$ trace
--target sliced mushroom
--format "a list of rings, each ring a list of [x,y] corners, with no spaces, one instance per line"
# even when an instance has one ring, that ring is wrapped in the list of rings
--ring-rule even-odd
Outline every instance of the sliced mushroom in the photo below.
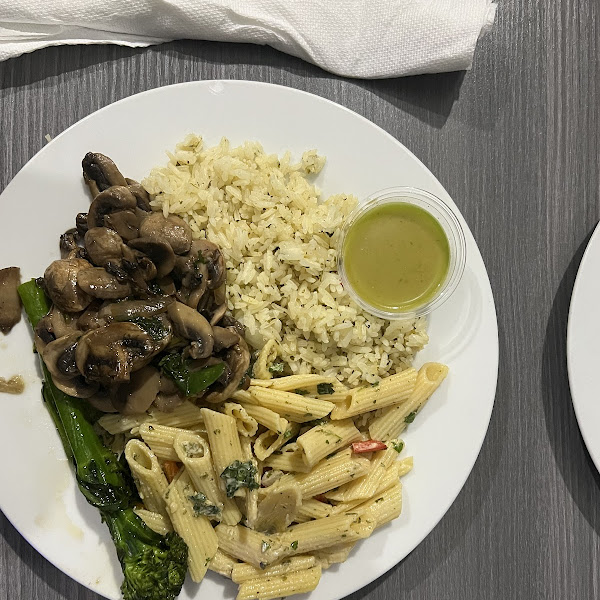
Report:
[[[76,228],[80,235],[80,236],[84,236],[88,228],[88,214],[83,212],[77,214],[76,219]]]
[[[116,212],[136,209],[137,203],[136,199],[128,188],[123,186],[114,186],[106,189],[98,194],[92,202],[89,209],[87,222],[88,228],[95,227],[101,227],[105,225],[105,217]]]
[[[167,277],[160,278],[156,283],[160,288],[165,296],[175,296],[176,292],[176,288],[173,279],[169,276],[165,276]]]
[[[80,270],[77,276],[77,283],[78,287],[91,297],[106,299],[117,299],[124,298],[130,295],[132,291],[131,286],[128,282],[120,282],[118,278],[111,274],[101,267],[90,267],[85,269]]]
[[[99,388],[98,384],[92,382],[88,382],[80,375],[73,378],[66,378],[53,376],[53,382],[55,386],[66,394],[70,396],[81,398],[89,398],[95,394],[96,394]]]
[[[213,352],[219,352],[224,349],[228,348],[234,345],[239,340],[239,335],[235,332],[229,329],[217,326],[213,326],[212,328],[214,340]]]
[[[93,264],[100,267],[104,267],[109,261],[115,261],[120,259],[123,254],[123,242],[121,237],[113,230],[106,227],[95,227],[88,230],[84,237],[84,242],[89,258]]]
[[[157,396],[154,402],[154,406],[159,410],[166,413],[171,412],[181,405],[186,399],[178,393],[170,394],[165,394],[161,392]]]
[[[77,331],[77,322],[72,314],[62,312],[54,305],[49,312],[43,318],[39,320],[34,330],[34,341],[36,349],[41,356],[43,350],[48,343]]]
[[[155,238],[145,237],[141,237],[129,242],[130,247],[143,253],[149,257],[156,267],[157,271],[157,277],[163,277],[167,275],[173,270],[175,263],[175,255],[170,245],[165,241]]]
[[[91,331],[83,335],[78,342],[75,353],[75,357],[78,370],[87,380],[107,385],[129,381],[131,373],[141,369],[151,359],[155,352],[155,346],[151,337],[137,325],[127,322],[110,324]]]
[[[59,245],[61,252],[61,257],[65,258],[74,252],[78,252],[81,248],[80,249],[79,242],[80,236],[78,230],[75,228],[70,229],[60,236]]]
[[[250,353],[247,345],[242,337],[238,337],[238,342],[229,349],[225,361],[229,371],[229,375],[228,380],[224,383],[218,383],[211,387],[215,388],[204,399],[210,403],[220,403],[226,400],[237,390],[245,376],[249,367],[250,359]]]
[[[160,375],[158,370],[151,366],[147,366],[131,374],[129,382],[118,386],[113,394],[112,401],[113,405],[121,414],[128,415],[140,414],[145,412],[155,400],[158,394],[160,387]]]
[[[99,312],[99,316],[121,321],[128,320],[135,317],[151,317],[166,312],[169,305],[174,302],[174,299],[169,297],[158,298],[145,300],[134,300],[118,302],[105,305]]]
[[[7,333],[19,322],[21,315],[21,303],[17,289],[20,283],[20,271],[18,267],[9,267],[0,270],[0,331]]]
[[[88,152],[84,158],[82,164],[84,178],[90,189],[93,199],[99,193],[112,186],[126,186],[127,182],[112,160],[103,154]]]
[[[105,390],[100,392],[96,393],[87,399],[87,400],[93,407],[102,412],[107,413],[114,413],[118,412],[113,405],[112,400],[109,394]]]
[[[214,327],[223,317],[226,314],[227,306],[225,302],[215,308],[212,313],[210,320],[210,324]]]
[[[104,220],[104,224],[115,231],[123,240],[128,241],[135,239],[139,236],[139,229],[140,219],[136,212],[132,210],[123,210],[114,212],[105,216]]]
[[[139,182],[128,178],[125,178],[129,189],[136,198],[138,207],[145,212],[151,212],[150,197],[148,193]]]
[[[187,340],[191,340],[190,356],[195,359],[208,357],[212,354],[214,341],[213,336],[212,329],[208,321],[198,312],[186,305],[180,302],[175,302],[168,306],[167,312],[176,333]]]
[[[226,274],[225,260],[218,246],[210,241],[203,239],[193,240],[189,253],[194,259],[200,260],[206,264],[208,270],[209,280],[208,285],[209,289],[216,289],[224,283]]]
[[[225,314],[222,318],[220,322],[220,326],[234,329],[243,339],[245,336],[245,326],[239,321],[229,314]]]
[[[68,312],[80,312],[88,306],[92,299],[82,288],[78,286],[77,280],[80,272],[90,268],[91,264],[88,261],[78,258],[72,259],[62,259],[53,261],[48,267],[44,274],[44,281],[47,293],[54,304],[63,311]]]
[[[60,377],[66,379],[71,379],[80,375],[75,360],[75,352],[81,333],[76,332],[61,337],[47,344],[42,350],[41,355],[44,362],[53,377]]]
[[[108,324],[110,319],[100,316],[99,312],[103,303],[99,299],[95,299],[78,318],[76,323],[77,329],[82,332],[86,332]]]
[[[173,274],[180,283],[182,285],[176,295],[180,301],[195,309],[208,288],[208,269],[206,264],[189,254],[176,258]]]
[[[181,218],[175,215],[170,215],[165,218],[162,213],[156,212],[147,216],[142,222],[140,226],[140,236],[159,239],[168,243],[176,254],[184,254],[189,251],[192,243],[192,232],[190,226]]]

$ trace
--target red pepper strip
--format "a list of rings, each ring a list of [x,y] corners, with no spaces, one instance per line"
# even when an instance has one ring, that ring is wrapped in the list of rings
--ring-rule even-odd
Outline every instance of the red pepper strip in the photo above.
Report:
[[[387,449],[386,444],[380,441],[374,440],[363,441],[355,442],[351,444],[353,453],[364,453]]]
[[[169,484],[174,479],[178,472],[180,468],[178,463],[174,461],[169,460],[165,460],[162,465],[164,473]]]

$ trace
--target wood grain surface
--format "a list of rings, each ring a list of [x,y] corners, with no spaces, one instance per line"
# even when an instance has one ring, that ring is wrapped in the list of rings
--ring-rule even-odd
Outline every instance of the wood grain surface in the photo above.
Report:
[[[54,135],[102,106],[142,90],[183,81],[219,78],[249,79],[286,85],[321,95],[362,114],[403,142],[432,170],[454,199],[472,229],[488,269],[497,306],[500,335],[500,370],[495,410],[482,452],[461,494],[438,526],[403,562],[380,579],[349,598],[375,600],[586,599],[599,597],[600,507],[599,478],[584,448],[571,404],[565,363],[565,332],[572,285],[586,242],[599,217],[600,35],[598,0],[569,1],[501,0],[493,33],[479,43],[473,71],[381,81],[354,81],[332,76],[313,66],[265,47],[182,41],[142,50],[106,46],[50,48],[0,64],[0,191],[44,143],[44,134]],[[0,513],[0,599],[89,600],[99,597],[70,580],[34,551]]]

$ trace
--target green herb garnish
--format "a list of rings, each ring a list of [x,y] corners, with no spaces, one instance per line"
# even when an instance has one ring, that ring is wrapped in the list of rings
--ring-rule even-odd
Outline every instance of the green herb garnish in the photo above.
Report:
[[[297,550],[298,546],[298,541],[296,540],[290,544],[290,546],[293,550]]]
[[[413,422],[417,414],[417,412],[415,411],[413,411],[405,417],[405,423],[409,424]]]
[[[158,364],[162,372],[172,378],[179,389],[188,397],[196,396],[201,392],[207,388],[219,378],[223,372],[224,368],[223,363],[205,367],[196,371],[191,371],[188,362],[184,360],[180,353],[171,353],[163,357]]]
[[[320,395],[330,395],[334,393],[334,389],[333,384],[329,383],[320,383],[318,384],[317,385],[317,393]]]
[[[195,494],[187,497],[191,501],[195,517],[204,516],[211,517],[220,515],[221,511],[218,507],[211,503],[203,493],[199,492]]]
[[[394,441],[396,440],[392,441],[391,442],[394,449],[397,453],[401,453],[404,447],[404,443],[401,441]]]
[[[126,320],[137,325],[149,335],[153,340],[158,341],[162,340],[169,335],[169,329],[166,327],[161,319],[154,317],[133,317]]]
[[[232,463],[221,473],[220,477],[224,480],[225,484],[226,494],[228,498],[233,497],[236,491],[244,486],[250,490],[258,489],[259,485],[257,481],[257,469],[251,460],[244,462],[237,460]]]
[[[309,394],[309,391],[304,389],[296,389],[295,388],[294,393],[304,396]]]
[[[268,368],[269,372],[274,375],[279,376],[283,373],[285,365],[285,363],[281,361],[274,361]]]

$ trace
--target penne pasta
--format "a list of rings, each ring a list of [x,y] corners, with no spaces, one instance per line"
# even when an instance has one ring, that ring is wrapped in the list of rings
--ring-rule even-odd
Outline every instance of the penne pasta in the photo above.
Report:
[[[351,417],[367,412],[374,411],[388,406],[406,401],[414,390],[418,372],[413,368],[409,368],[402,372],[380,380],[377,384],[353,390],[345,402],[336,405],[331,414],[331,418],[335,420]]]
[[[330,402],[313,398],[295,393],[270,389],[265,387],[251,386],[248,390],[256,402],[261,406],[268,408],[284,417],[289,421],[301,423],[324,417],[330,413],[334,409],[336,405]]]
[[[291,572],[280,576],[268,576],[246,581],[240,585],[238,594],[235,600],[252,600],[256,599],[267,600],[298,594],[310,592],[316,588],[320,580],[321,574],[321,566],[315,566],[305,570]]]
[[[145,523],[151,530],[161,535],[165,535],[168,533],[173,531],[173,527],[169,518],[159,513],[153,512],[146,509],[134,508],[133,510]]]
[[[258,578],[262,576],[277,576],[284,575],[291,572],[307,569],[316,565],[317,561],[314,556],[294,556],[283,560],[281,563],[262,569],[258,569],[250,564],[242,563],[238,563],[233,567],[231,579],[235,582],[239,584],[249,580]]]
[[[230,402],[223,403],[223,412],[235,419],[238,432],[241,436],[250,437],[256,435],[258,428],[258,423],[246,410],[242,405]]]
[[[361,439],[361,435],[351,419],[347,419],[342,421],[332,422],[328,421],[322,424],[315,426],[305,433],[298,437],[297,443],[303,454],[303,459],[307,466],[311,467],[327,456],[346,447],[351,443]]]
[[[372,439],[386,440],[398,437],[408,423],[412,422],[418,412],[445,378],[448,372],[448,367],[438,363],[426,363],[419,370],[414,389],[411,394],[406,400],[389,407],[369,425],[369,432]]]
[[[218,541],[214,530],[207,517],[195,513],[192,499],[196,492],[185,470],[182,469],[168,487],[164,496],[168,513],[175,530],[182,538],[188,547],[188,566],[191,578],[197,583],[201,581],[206,573],[209,564],[215,555],[218,547]]]
[[[242,516],[234,500],[227,497],[220,485],[213,467],[209,445],[204,438],[191,432],[184,432],[177,434],[174,443],[174,449],[180,462],[184,465],[193,485],[197,491],[205,495],[207,499],[207,508],[210,512],[210,506],[216,507],[217,511],[210,515],[211,519],[221,520],[230,525],[235,525],[241,520]]]
[[[201,409],[207,430],[207,434],[213,459],[216,475],[220,476],[227,467],[236,461],[244,462],[244,458],[237,429],[236,423],[234,418],[206,408]]]
[[[283,471],[308,473],[311,469],[304,460],[303,453],[297,443],[290,443],[285,445],[279,450],[272,453],[264,462],[265,467],[269,467],[275,469]]]
[[[133,439],[127,443],[124,453],[134,479],[140,498],[147,510],[161,515],[168,519],[164,498],[164,494],[168,486],[167,480],[154,453],[141,440]]]

